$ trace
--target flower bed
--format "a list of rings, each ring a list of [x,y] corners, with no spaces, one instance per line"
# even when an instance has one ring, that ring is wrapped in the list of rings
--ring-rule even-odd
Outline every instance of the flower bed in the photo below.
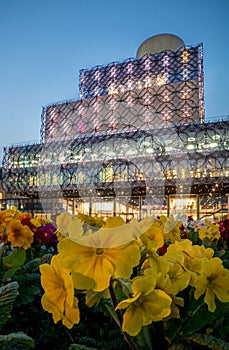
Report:
[[[44,219],[34,218],[28,213],[23,213],[13,208],[0,212],[1,268],[0,304],[1,308],[0,325],[1,329],[0,346],[4,349],[76,349],[90,348],[99,349],[170,349],[229,349],[227,337],[229,328],[229,264],[228,260],[229,228],[229,219],[217,223],[209,220],[194,221],[190,218],[182,222],[170,217],[146,218],[140,222],[134,219],[127,224],[119,217],[104,219],[80,214],[75,216],[65,213],[58,216],[55,224]],[[20,316],[23,322],[17,322]]]

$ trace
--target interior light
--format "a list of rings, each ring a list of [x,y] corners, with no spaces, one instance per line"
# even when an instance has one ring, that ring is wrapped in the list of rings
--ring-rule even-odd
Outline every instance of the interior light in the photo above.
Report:
[[[148,153],[153,153],[154,151],[154,149],[152,148],[147,148],[146,151]]]
[[[109,96],[111,94],[117,94],[118,92],[114,85],[115,84],[111,84],[108,88],[108,92]]]
[[[217,147],[218,144],[216,142],[214,143],[210,143],[209,146],[210,147],[212,148]]]
[[[190,145],[187,145],[187,149],[191,150],[195,148],[196,147],[192,144],[188,144]]]
[[[156,85],[161,86],[161,85],[165,85],[167,81],[167,74],[162,74],[164,75],[158,75],[156,78]]]
[[[139,81],[137,81],[136,85],[137,89],[141,89],[142,87],[142,83],[139,79]]]
[[[182,61],[183,63],[187,63],[188,61],[189,55],[188,50],[187,52],[186,50],[182,52]]]
[[[151,79],[152,78],[148,77],[146,78],[145,79],[145,87],[151,87],[152,85]]]

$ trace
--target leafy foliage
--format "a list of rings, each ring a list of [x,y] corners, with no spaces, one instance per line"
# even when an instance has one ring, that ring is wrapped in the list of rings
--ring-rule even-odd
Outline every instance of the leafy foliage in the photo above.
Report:
[[[195,334],[190,335],[187,339],[191,344],[195,346],[194,344],[199,344],[209,349],[218,350],[229,350],[229,343],[222,340],[213,336],[204,334],[195,333]]]
[[[42,293],[42,291],[40,283],[40,275],[37,271],[37,273],[29,273],[31,274],[26,273],[25,275],[18,275],[16,279],[19,285],[19,297],[18,297],[16,302],[16,306],[19,306],[23,304],[28,304],[33,302],[38,295],[39,297]]]
[[[24,250],[25,249],[20,248],[20,249],[13,250],[11,254],[3,258],[3,265],[8,266],[9,268],[3,277],[3,281],[7,281],[8,280],[14,275],[17,270],[21,268],[22,267],[26,259],[26,254]]]
[[[0,347],[2,350],[6,349],[5,345],[9,345],[8,349],[12,344],[13,348],[11,349],[15,349],[15,343],[23,344],[29,347],[30,348],[35,348],[35,344],[33,339],[22,332],[19,332],[15,333],[11,333],[7,335],[0,335]]]
[[[76,344],[72,344],[69,348],[68,350],[96,350],[96,348],[87,347],[83,345]]]
[[[41,296],[43,292],[41,285],[39,268],[41,264],[51,264],[52,257],[57,254],[54,230],[49,231],[50,237],[45,234],[45,223],[37,230],[28,217],[26,223],[37,233],[35,241],[26,250],[22,247],[12,247],[9,242],[4,243],[0,251],[0,326],[2,334],[0,338],[0,347],[4,350],[27,350],[34,347],[38,350],[90,350],[99,349],[103,350],[130,349],[123,336],[120,325],[120,320],[114,307],[115,303],[108,293],[92,291],[89,297],[92,307],[87,307],[85,290],[75,290],[75,295],[79,299],[80,323],[74,325],[73,329],[67,329],[59,322],[53,323],[52,315],[47,313],[41,306]],[[216,300],[216,309],[213,313],[209,311],[202,294],[196,301],[194,297],[194,289],[191,284],[176,293],[176,298],[182,298],[183,304],[177,300],[178,317],[173,318],[169,316],[163,319],[142,327],[141,332],[132,337],[138,349],[149,350],[205,350],[209,349],[218,350],[229,350],[228,340],[229,328],[229,303]],[[157,251],[150,248],[150,236],[142,239],[149,246],[141,248],[141,259],[129,279],[125,278],[114,278],[112,283],[118,302],[133,298],[132,280],[143,275],[148,268],[143,263],[149,259],[154,262],[156,256],[161,258],[171,244],[171,239],[180,233],[181,237],[187,238],[197,245],[214,250],[214,257],[218,257],[222,262],[225,269],[229,267],[228,239],[210,239],[206,237],[201,241],[193,223],[189,223],[181,229],[177,225],[171,228],[171,235],[167,239],[164,246]],[[79,215],[86,227],[93,224],[93,230],[105,224],[103,218],[92,218],[88,216]],[[161,226],[155,226],[155,233],[162,227],[162,221],[158,220]],[[122,318],[125,311],[119,310]],[[228,232],[229,226],[222,232]]]
[[[18,294],[18,283],[16,282],[12,282],[6,285],[7,286],[0,287],[0,311],[1,309],[0,318],[0,330],[3,326],[11,316],[10,315],[13,305],[14,302]]]

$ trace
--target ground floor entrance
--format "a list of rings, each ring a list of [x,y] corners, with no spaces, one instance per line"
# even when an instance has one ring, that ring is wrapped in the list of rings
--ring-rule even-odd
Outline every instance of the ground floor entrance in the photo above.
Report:
[[[50,218],[55,215],[65,211],[73,214],[82,213],[93,216],[97,215],[105,218],[111,216],[120,216],[127,221],[133,218],[140,220],[147,216],[173,215],[178,218],[184,215],[193,217],[193,219],[200,219],[206,217],[217,219],[224,219],[228,214],[229,202],[229,198],[228,194],[211,194],[176,194],[159,196],[141,195],[137,196],[99,197],[92,197],[78,198],[74,197],[66,198],[25,198],[27,197],[0,199],[0,210],[8,209],[15,205],[19,210],[31,212],[35,216],[41,216]]]

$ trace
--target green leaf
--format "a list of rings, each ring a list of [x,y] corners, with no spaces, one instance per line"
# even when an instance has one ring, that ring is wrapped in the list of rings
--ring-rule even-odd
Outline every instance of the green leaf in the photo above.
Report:
[[[39,258],[36,258],[26,263],[23,267],[23,269],[27,272],[35,272],[39,271],[39,267],[42,262],[43,261]]]
[[[7,335],[0,335],[0,348],[2,348],[2,347],[16,342],[17,343],[23,344],[28,346],[32,348],[35,348],[35,343],[33,339],[22,332],[19,332],[15,333],[11,333]]]
[[[34,301],[36,297],[42,294],[42,290],[40,280],[40,273],[25,273],[27,274],[17,276],[17,281],[19,285],[19,297],[17,298],[16,305],[19,306],[24,305],[30,303]]]
[[[199,243],[199,239],[198,232],[192,231],[187,233],[187,238],[192,241],[193,245],[195,245]]]
[[[3,264],[8,264],[13,266],[22,266],[24,263],[26,259],[26,254],[24,250],[25,249],[19,248],[14,250],[13,250],[11,254],[6,257],[3,258]]]
[[[13,304],[18,294],[18,283],[16,282],[12,282],[2,287],[0,287],[0,311],[1,309],[0,318],[0,329],[1,329],[11,316],[10,315],[11,309],[12,311]]]
[[[223,303],[217,302],[217,307],[214,313],[208,311],[207,306],[205,303],[199,306],[197,312],[194,311],[183,329],[183,334],[181,336],[186,337],[201,330],[201,329],[207,325],[210,325],[211,323],[216,324],[220,319],[223,323],[223,319],[222,317],[225,313],[229,313],[228,312],[227,304]]]
[[[83,345],[77,344],[71,344],[68,350],[97,350],[94,348],[88,347]]]
[[[12,251],[11,254],[6,257],[3,258],[3,265],[7,266],[8,264],[9,268],[3,277],[3,281],[7,281],[9,279],[14,275],[16,271],[20,269],[23,265],[26,259],[26,255],[25,251],[21,248],[19,248]]]
[[[103,302],[103,306],[106,308],[110,315],[114,320],[119,327],[119,323],[117,315],[115,311],[114,310],[113,306],[109,305],[109,302],[108,304],[105,300],[105,302]]]
[[[229,350],[229,343],[222,340],[214,337],[215,336],[209,335],[196,333],[196,334],[191,335],[185,339],[189,341],[189,342],[191,341],[192,343],[199,344],[205,346],[207,346],[208,349],[219,350]]]
[[[20,266],[15,266],[13,267],[12,267],[8,270],[7,271],[4,275],[2,279],[3,282],[10,282],[11,278],[15,273],[17,271],[22,267]]]
[[[179,319],[172,318],[167,321],[164,322],[164,332],[166,341],[170,344],[175,340],[179,333],[182,328],[182,321],[183,320]]]
[[[183,350],[188,349],[182,344],[172,344],[174,345],[170,346],[168,350]]]

